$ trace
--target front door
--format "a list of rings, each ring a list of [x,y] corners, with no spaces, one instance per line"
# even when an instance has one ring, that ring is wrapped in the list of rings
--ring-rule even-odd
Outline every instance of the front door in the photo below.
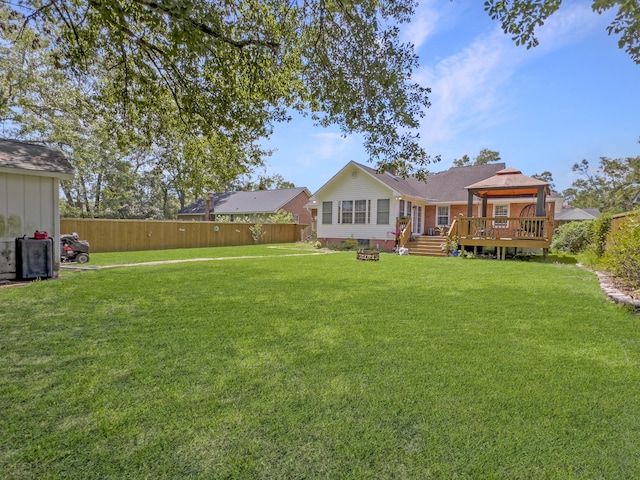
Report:
[[[412,234],[418,235],[422,235],[423,231],[422,226],[423,219],[422,210],[423,212],[422,206],[417,206],[413,205],[411,214],[412,218]]]

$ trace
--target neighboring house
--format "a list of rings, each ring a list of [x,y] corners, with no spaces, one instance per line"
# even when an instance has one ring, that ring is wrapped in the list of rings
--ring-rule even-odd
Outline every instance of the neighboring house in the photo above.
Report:
[[[25,236],[33,238],[35,231],[46,231],[50,237],[54,239],[54,272],[58,271],[60,254],[59,249],[59,180],[64,179],[73,179],[74,169],[61,151],[57,149],[13,140],[0,140],[0,279],[16,279],[16,238]]]
[[[557,225],[573,221],[593,220],[597,219],[600,215],[599,209],[595,208],[588,208],[584,209],[578,208],[562,208],[555,216],[555,220]]]
[[[230,192],[222,193],[210,193],[207,199],[201,199],[181,209],[178,213],[178,220],[213,221],[221,219],[232,221],[247,218],[254,220],[263,219],[277,212],[281,209],[293,215],[294,223],[309,225],[311,221],[311,212],[305,208],[310,196],[309,190],[304,187],[286,189]]]
[[[317,208],[318,221],[317,237],[324,244],[341,242],[351,237],[358,239],[362,245],[390,250],[395,246],[399,219],[411,218],[412,236],[436,235],[438,227],[449,227],[458,215],[468,215],[470,194],[467,187],[492,177],[501,171],[506,171],[504,162],[473,166],[455,167],[442,172],[429,174],[424,182],[412,177],[405,179],[390,172],[378,173],[373,168],[351,161],[315,193],[311,197],[308,208]],[[492,198],[487,201],[487,217],[515,217],[531,213],[532,217],[536,213],[536,195],[517,196],[517,194],[506,198]],[[561,197],[548,196],[544,205],[546,216],[553,218],[557,202],[563,202]],[[473,200],[473,216],[479,216],[483,208],[481,200]]]

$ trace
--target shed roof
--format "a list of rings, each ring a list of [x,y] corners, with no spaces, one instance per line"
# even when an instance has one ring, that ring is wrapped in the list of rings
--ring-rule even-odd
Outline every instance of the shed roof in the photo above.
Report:
[[[522,174],[522,172],[513,168],[506,168],[499,171],[493,176],[464,187],[475,195],[481,197],[505,197],[525,195],[536,195],[542,186],[546,194],[550,194],[550,189],[548,183]]]
[[[10,173],[18,173],[31,175],[46,176],[68,179],[73,178],[74,173],[74,169],[62,151],[56,148],[39,145],[13,140],[0,139],[0,170]]]
[[[217,193],[213,193],[214,201],[213,213],[227,215],[269,213],[275,213],[300,194],[305,191],[309,197],[309,191],[304,187],[296,187],[296,188],[272,190],[244,191]],[[189,214],[196,215],[205,213],[205,199],[200,199],[185,207],[178,212],[180,214]]]

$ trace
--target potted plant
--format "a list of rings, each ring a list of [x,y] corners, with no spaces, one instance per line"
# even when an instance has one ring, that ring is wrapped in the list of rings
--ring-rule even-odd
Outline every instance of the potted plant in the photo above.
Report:
[[[446,236],[448,233],[448,229],[446,226],[442,225],[441,225],[437,227],[437,229],[441,236]]]
[[[447,256],[458,250],[458,238],[455,236],[451,236],[453,237],[448,237],[442,244],[441,248],[442,250]]]

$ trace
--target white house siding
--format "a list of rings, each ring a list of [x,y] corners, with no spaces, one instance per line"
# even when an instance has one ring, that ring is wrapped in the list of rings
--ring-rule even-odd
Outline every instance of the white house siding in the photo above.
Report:
[[[51,177],[0,173],[0,279],[12,279],[16,276],[15,253],[15,238],[24,236],[33,237],[35,230],[48,232],[49,236],[54,238],[54,259],[59,259],[59,180]],[[58,270],[59,262],[55,261],[54,269]]]
[[[374,179],[366,172],[353,165],[351,165],[336,176],[315,195],[318,208],[318,215],[317,234],[318,238],[337,239],[346,239],[352,237],[358,239],[381,240],[391,240],[396,238],[388,232],[395,230],[395,221],[397,210],[397,204],[392,189]],[[338,223],[338,203],[345,200],[371,200],[369,223],[365,224],[346,224]],[[390,203],[389,223],[385,225],[377,225],[377,199],[389,199]],[[323,224],[323,202],[333,201],[332,216],[332,224]],[[353,176],[353,172],[357,172],[357,176]]]

